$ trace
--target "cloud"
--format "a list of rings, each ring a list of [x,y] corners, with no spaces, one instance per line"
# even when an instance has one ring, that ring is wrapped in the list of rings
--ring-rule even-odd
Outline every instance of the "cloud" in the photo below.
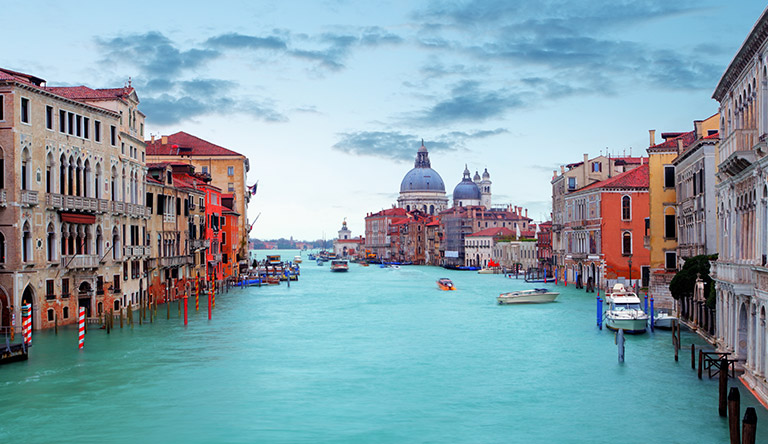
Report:
[[[413,161],[416,151],[421,144],[421,139],[417,136],[396,131],[360,131],[339,134],[340,140],[331,147],[339,151],[351,154],[378,157],[401,162],[408,162]],[[479,130],[467,132],[455,131],[439,135],[424,141],[425,145],[430,152],[448,152],[466,149],[466,143],[472,140],[489,137],[508,132],[504,129],[498,128],[491,130]]]
[[[276,36],[263,37],[246,35],[235,33],[228,33],[212,37],[205,41],[205,45],[209,47],[224,49],[256,49],[285,50],[287,47],[287,43],[283,38]]]
[[[453,87],[448,97],[444,98],[416,115],[416,120],[426,125],[442,125],[460,122],[481,122],[491,118],[499,117],[509,110],[522,107],[525,103],[522,94],[512,93],[506,89],[488,90],[481,89],[478,81],[463,81]]]

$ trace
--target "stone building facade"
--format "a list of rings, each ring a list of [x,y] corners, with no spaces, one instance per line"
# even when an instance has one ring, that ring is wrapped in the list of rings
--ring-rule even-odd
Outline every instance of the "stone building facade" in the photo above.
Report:
[[[141,263],[149,254],[143,247],[142,235],[146,232],[147,216],[143,192],[146,171],[143,163],[144,145],[138,136],[143,129],[144,116],[138,109],[139,100],[132,87],[96,90],[85,87],[49,87],[38,77],[0,69],[0,171],[0,262],[0,328],[7,328],[11,317],[10,305],[18,321],[22,304],[31,303],[33,328],[37,329],[75,322],[78,307],[85,307],[89,317],[94,317],[111,308],[119,308],[140,302],[147,287],[141,278]]]

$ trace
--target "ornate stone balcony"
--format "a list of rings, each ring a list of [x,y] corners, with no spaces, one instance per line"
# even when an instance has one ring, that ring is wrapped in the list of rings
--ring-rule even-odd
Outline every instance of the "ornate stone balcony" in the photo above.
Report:
[[[39,204],[38,197],[38,192],[31,190],[20,190],[20,201],[21,205],[30,206],[35,206]]]
[[[195,250],[200,249],[206,249],[210,248],[210,240],[208,239],[194,239],[192,240],[191,241],[191,248]]]
[[[717,280],[726,281],[736,284],[746,284],[751,283],[753,279],[751,265],[728,263],[717,261],[711,261],[712,276]]]
[[[181,266],[193,263],[193,258],[188,255],[183,255],[181,256],[175,256],[163,257],[159,258],[159,263],[161,267],[174,267]]]
[[[89,197],[65,195],[54,193],[47,193],[45,198],[46,200],[46,205],[47,209],[90,212],[106,212],[110,201]]]
[[[151,247],[143,246],[124,246],[124,256],[127,258],[139,258],[148,257],[151,253]]]
[[[97,268],[99,265],[99,255],[89,255],[81,254],[79,255],[69,255],[61,257],[61,267],[69,269],[78,269]]]

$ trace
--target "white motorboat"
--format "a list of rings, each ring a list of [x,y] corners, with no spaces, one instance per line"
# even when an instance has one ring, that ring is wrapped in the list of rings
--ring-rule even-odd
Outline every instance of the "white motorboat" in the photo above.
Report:
[[[500,305],[511,304],[536,303],[545,303],[554,302],[559,294],[558,292],[553,292],[539,287],[539,289],[525,290],[499,294],[497,300]]]
[[[345,260],[332,260],[331,263],[330,271],[335,272],[344,272],[348,271],[349,267],[348,266],[348,262]]]
[[[664,329],[671,329],[677,318],[669,313],[665,311],[660,311],[655,314],[654,319],[654,327]]]
[[[619,283],[614,285],[611,293],[607,294],[605,300],[609,306],[604,315],[606,327],[617,331],[621,329],[628,333],[642,333],[646,331],[649,317],[642,309],[641,300],[635,293],[626,289],[623,284]]]
[[[302,257],[299,255],[294,257],[294,263],[298,263],[298,264],[302,263]]]

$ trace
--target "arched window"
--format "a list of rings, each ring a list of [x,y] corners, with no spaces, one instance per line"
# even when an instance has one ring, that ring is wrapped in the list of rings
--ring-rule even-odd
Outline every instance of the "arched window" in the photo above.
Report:
[[[118,228],[114,226],[112,233],[112,254],[113,260],[117,260],[121,258],[120,251],[120,241]]]
[[[629,232],[623,232],[622,235],[622,254],[624,255],[628,255],[632,254],[632,234]]]
[[[94,195],[95,198],[100,199],[101,197],[101,166],[98,162],[96,165],[95,172]]]
[[[84,164],[83,175],[83,180],[82,195],[85,197],[89,197],[92,193],[89,192],[89,188],[93,181],[92,179],[90,163],[87,159]]]
[[[25,221],[23,226],[22,241],[22,262],[30,262],[32,259],[32,248],[31,231],[29,222]]]
[[[104,254],[103,247],[103,238],[101,226],[97,226],[96,231],[96,251],[100,259]]]
[[[53,157],[51,153],[49,153],[46,158],[46,164],[45,181],[46,193],[52,193],[54,189],[53,180],[53,174],[54,162]]]
[[[29,152],[26,148],[22,151],[21,160],[21,190],[28,190],[30,187],[31,165],[31,161]]]
[[[6,251],[6,245],[4,233],[0,232],[0,263],[5,263]]]
[[[60,158],[59,165],[59,194],[66,194],[66,183],[67,171],[66,160],[63,154]]]
[[[621,216],[622,220],[627,220],[625,221],[631,220],[631,197],[626,195],[622,197],[621,204]]]
[[[68,168],[67,177],[68,186],[67,195],[74,195],[75,174],[75,170],[74,157],[70,156],[68,164]]]
[[[434,214],[435,207],[433,206],[435,205],[430,205],[429,213],[432,215]]]

